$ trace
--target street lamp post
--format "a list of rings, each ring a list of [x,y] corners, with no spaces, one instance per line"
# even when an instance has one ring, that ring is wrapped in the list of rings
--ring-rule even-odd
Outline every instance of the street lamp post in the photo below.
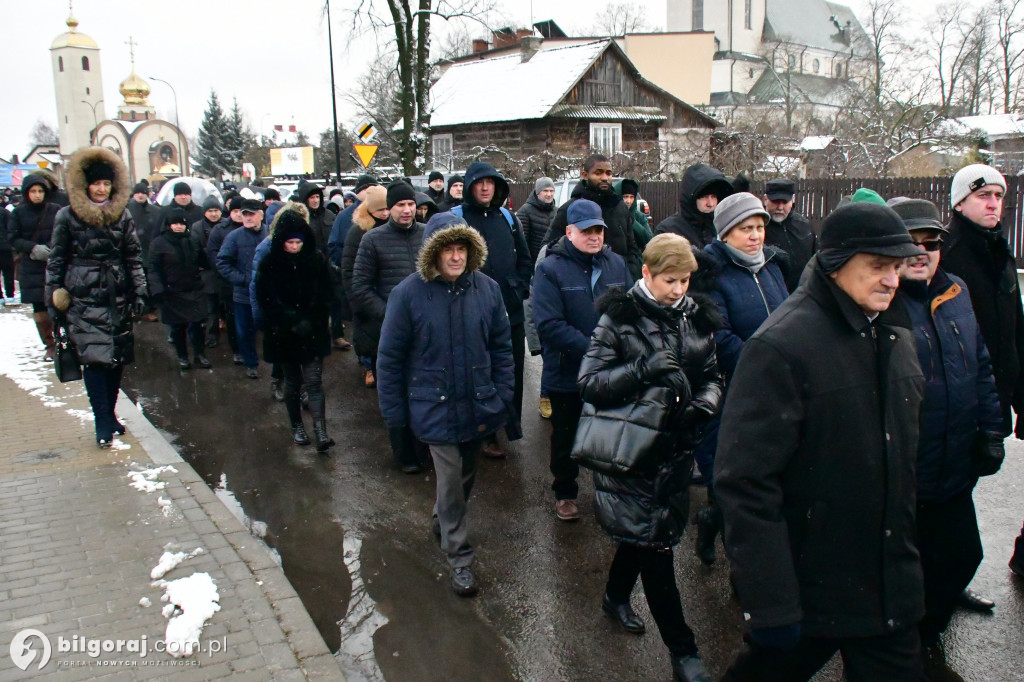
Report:
[[[333,133],[335,154],[336,170],[338,181],[340,184],[341,166],[341,162],[338,130],[337,107],[336,103],[337,95],[335,84],[335,77],[333,59],[332,30],[330,20],[330,0],[326,0],[327,29],[328,35],[329,52],[333,119]]]
[[[175,112],[175,122],[178,144],[179,164],[180,176],[184,177],[186,173],[187,155],[184,151],[182,144],[179,118],[178,115],[178,105],[176,91],[170,83],[162,79],[150,76],[149,79],[163,83],[171,89],[174,100]]]

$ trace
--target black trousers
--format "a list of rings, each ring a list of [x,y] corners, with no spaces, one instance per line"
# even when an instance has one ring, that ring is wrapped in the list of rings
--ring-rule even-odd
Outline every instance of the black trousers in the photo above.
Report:
[[[12,249],[0,249],[0,276],[2,276],[2,281],[3,287],[0,296],[8,298],[12,298],[15,294],[14,277],[14,254]]]
[[[922,646],[930,646],[937,643],[950,622],[959,596],[972,580],[983,558],[983,550],[971,490],[945,502],[933,502],[919,501],[917,507],[917,535],[924,580],[926,614],[919,624]]]
[[[83,379],[94,416],[96,439],[110,442],[116,425],[115,408],[123,371],[123,364],[115,367],[92,365],[85,365],[83,369]]]
[[[627,603],[638,577],[642,579],[646,600],[664,642],[673,656],[696,655],[697,649],[694,634],[685,621],[681,600],[675,579],[672,549],[657,550],[620,542],[610,568],[606,592],[609,599],[617,604]]]
[[[195,322],[190,324],[186,323],[170,325],[171,335],[178,357],[188,359],[188,348],[186,335],[191,342],[194,356],[201,356],[205,354],[205,330],[202,322]]]
[[[924,680],[918,631],[916,627],[910,627],[890,635],[858,638],[802,638],[792,651],[784,651],[762,647],[747,641],[720,682],[804,682],[811,679],[839,650],[843,661],[846,681],[851,682],[918,682]]]
[[[325,421],[325,396],[322,383],[322,359],[317,359],[308,363],[288,362],[279,363],[283,371],[285,404],[291,424],[302,423],[300,396],[300,391],[305,387],[309,402],[310,409],[314,422]]]
[[[579,472],[579,467],[570,457],[578,424],[583,406],[583,402],[577,392],[569,393],[549,391],[548,395],[552,407],[551,419],[552,429],[550,441],[550,470],[553,476],[552,488],[557,500],[578,498],[578,489],[577,479]]]

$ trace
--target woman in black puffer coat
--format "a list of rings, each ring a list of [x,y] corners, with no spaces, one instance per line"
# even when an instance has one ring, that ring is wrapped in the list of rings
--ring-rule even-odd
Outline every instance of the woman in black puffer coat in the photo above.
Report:
[[[21,302],[33,305],[33,318],[46,349],[44,360],[51,361],[54,353],[53,322],[47,314],[47,307],[44,297],[47,261],[50,254],[50,243],[55,219],[60,207],[51,201],[51,186],[42,175],[31,174],[25,178],[22,185],[23,200],[10,217],[8,231],[11,247],[22,256],[18,266]]]
[[[609,573],[603,609],[631,632],[644,632],[644,626],[630,607],[630,595],[638,577],[642,578],[649,607],[672,657],[673,671],[679,680],[711,681],[699,657],[693,633],[686,624],[674,575],[672,547],[681,540],[689,511],[689,491],[695,435],[700,426],[717,413],[724,388],[716,360],[714,334],[721,322],[714,304],[686,297],[690,275],[697,267],[690,243],[678,235],[664,234],[653,238],[644,251],[643,277],[628,293],[610,292],[598,302],[602,314],[580,369],[578,383],[586,413],[636,403],[628,421],[594,420],[592,428],[607,428],[607,437],[598,433],[595,442],[615,443],[611,449],[621,454],[640,436],[636,422],[662,424],[661,432],[650,451],[628,453],[628,471],[616,474],[594,467],[595,504],[598,521],[619,544]],[[580,462],[588,466],[585,452]]]
[[[307,446],[310,442],[302,421],[300,402],[300,389],[305,388],[313,418],[317,452],[325,452],[335,443],[327,434],[325,418],[325,396],[322,383],[322,361],[330,352],[332,340],[329,325],[330,306],[333,301],[333,286],[326,262],[317,251],[314,232],[299,212],[283,208],[275,218],[276,224],[269,251],[259,264],[255,281],[255,293],[264,321],[263,353],[265,362],[280,364],[284,375],[284,395],[294,443]]]
[[[132,218],[126,207],[130,194],[127,169],[116,154],[102,147],[87,147],[76,152],[67,165],[69,205],[57,214],[46,272],[45,301],[54,306],[53,315],[66,320],[70,337],[83,367],[83,376],[95,419],[96,438],[101,447],[109,447],[114,434],[124,434],[124,427],[117,421],[114,411],[124,366],[134,361],[133,314],[140,317],[144,311],[147,288],[139,243]]]

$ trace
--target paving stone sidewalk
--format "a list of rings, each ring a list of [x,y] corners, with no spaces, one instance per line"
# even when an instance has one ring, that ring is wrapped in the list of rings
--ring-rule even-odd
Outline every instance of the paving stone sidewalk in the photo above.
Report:
[[[130,431],[109,451],[95,445],[91,414],[81,381],[60,385],[50,373],[50,385],[30,391],[4,375],[0,379],[0,681],[39,678],[62,680],[94,679],[113,680],[206,680],[232,677],[263,680],[344,680],[343,674],[289,582],[264,545],[251,535],[123,394],[117,412]],[[182,660],[152,650],[164,638],[168,620],[161,614],[163,589],[149,575],[166,550],[191,552],[197,548],[204,550],[167,573],[167,581],[206,571],[215,581],[221,608],[208,621],[199,639],[206,650]],[[147,640],[149,654],[101,652],[94,658],[87,652],[59,652],[59,637],[70,643],[76,636],[90,640]],[[24,672],[12,660],[11,643],[19,632],[29,628],[40,631],[51,644],[50,661],[39,671],[43,643],[35,637],[26,641],[36,654]],[[130,486],[130,472],[166,465],[174,466],[157,476],[167,487],[145,493]],[[152,606],[139,604],[146,597]]]

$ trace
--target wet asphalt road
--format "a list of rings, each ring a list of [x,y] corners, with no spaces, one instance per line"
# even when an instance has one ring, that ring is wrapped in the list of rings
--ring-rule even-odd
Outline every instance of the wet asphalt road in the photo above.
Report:
[[[510,446],[507,460],[481,460],[468,516],[482,592],[474,599],[459,599],[449,590],[447,564],[429,527],[434,488],[433,474],[404,475],[394,467],[374,391],[364,387],[353,353],[335,353],[326,361],[329,430],[338,444],[327,458],[291,443],[284,407],[269,396],[269,367],[261,364],[261,380],[250,380],[231,361],[226,342],[209,352],[214,370],[179,372],[162,324],[148,323],[138,328],[135,365],[126,373],[124,387],[209,484],[280,557],[284,569],[332,650],[336,651],[352,682],[362,679],[396,681],[465,680],[671,680],[668,655],[637,585],[632,604],[649,626],[645,636],[627,635],[601,614],[600,602],[614,546],[593,518],[591,475],[581,472],[581,521],[568,524],[555,519],[547,465],[549,425],[536,414],[540,358],[527,358],[524,439]],[[1008,441],[1008,458],[1000,474],[981,481],[975,496],[987,556],[972,586],[998,603],[994,616],[958,612],[946,638],[948,660],[968,680],[999,682],[1024,679],[1024,581],[1013,579],[1006,566],[1024,514],[1024,442]],[[676,570],[686,613],[711,674],[720,677],[740,643],[741,621],[728,586],[726,562],[719,542],[717,564],[707,569],[694,558],[691,528],[676,552]],[[816,679],[840,680],[835,661]],[[693,488],[694,510],[705,501],[703,489]]]

